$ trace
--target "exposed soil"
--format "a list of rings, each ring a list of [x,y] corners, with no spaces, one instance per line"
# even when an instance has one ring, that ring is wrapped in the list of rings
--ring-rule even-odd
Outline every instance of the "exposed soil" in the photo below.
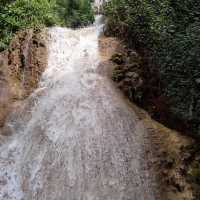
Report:
[[[153,156],[149,163],[149,167],[152,171],[157,173],[157,179],[160,184],[161,194],[161,199],[174,200],[195,200],[200,199],[199,190],[200,192],[200,160],[199,156],[200,152],[200,146],[198,142],[192,138],[167,128],[161,124],[152,119],[152,117],[159,118],[161,122],[167,120],[170,115],[168,108],[167,99],[162,95],[161,84],[158,74],[146,71],[142,57],[136,52],[126,48],[126,46],[121,45],[111,59],[115,66],[113,70],[112,77],[118,88],[122,90],[124,94],[128,97],[135,111],[140,118],[141,121],[147,129],[152,143]],[[176,127],[182,127],[182,124],[178,121],[173,121],[173,124],[177,122]],[[136,104],[148,111],[148,113],[135,105]]]
[[[160,184],[160,188],[162,192],[161,199],[172,200],[195,200],[200,199],[199,192],[200,186],[198,185],[197,174],[194,173],[195,168],[193,163],[199,162],[199,150],[195,146],[195,141],[191,138],[183,135],[177,132],[167,128],[161,124],[157,122],[150,117],[148,113],[137,107],[136,105],[132,104],[136,113],[140,117],[142,122],[147,130],[151,139],[152,145],[153,155],[153,159],[149,162],[149,166],[152,171],[157,174],[157,180]]]
[[[46,66],[47,62],[46,36],[45,31],[33,30],[29,30],[25,31],[22,31],[16,34],[12,41],[8,50],[1,53],[0,56],[0,134],[7,134],[2,128],[10,112],[20,106],[20,102],[21,102],[36,88],[39,81],[40,77]]]

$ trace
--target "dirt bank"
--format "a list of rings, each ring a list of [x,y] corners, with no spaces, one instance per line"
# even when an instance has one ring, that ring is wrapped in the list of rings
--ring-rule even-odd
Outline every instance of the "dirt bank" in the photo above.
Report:
[[[36,88],[41,75],[45,68],[47,63],[46,35],[45,31],[33,30],[28,30],[17,33],[11,42],[9,49],[5,51],[0,54],[0,128],[1,132],[5,122],[10,112],[17,106],[19,106],[22,101]]]
[[[132,105],[134,110],[147,130],[151,140],[152,146],[153,159],[149,163],[149,167],[152,172],[156,172],[157,180],[160,186],[160,190],[162,191],[161,199],[172,200],[196,200],[200,198],[199,194],[200,188],[198,175],[199,166],[195,164],[199,162],[199,149],[196,145],[195,140],[170,129],[152,119],[149,114],[140,108],[133,104]]]
[[[149,162],[149,167],[153,174],[156,172],[157,180],[160,186],[162,200],[195,200],[200,199],[200,159],[199,154],[200,152],[199,143],[194,139],[178,132],[170,129],[152,119],[156,114],[158,119],[165,120],[169,117],[168,106],[166,103],[166,99],[162,99],[162,92],[159,77],[154,73],[155,77],[151,77],[153,72],[149,72],[144,68],[144,64],[140,55],[135,51],[128,49],[122,45],[119,45],[115,53],[111,59],[113,63],[112,79],[114,80],[116,86],[128,97],[131,102],[127,101],[133,108],[142,123],[147,130],[152,144],[152,147],[147,154],[151,154]],[[148,112],[145,111],[135,105],[136,104],[146,109]],[[182,124],[178,124],[175,126],[182,126]],[[179,121],[173,121],[174,124]]]

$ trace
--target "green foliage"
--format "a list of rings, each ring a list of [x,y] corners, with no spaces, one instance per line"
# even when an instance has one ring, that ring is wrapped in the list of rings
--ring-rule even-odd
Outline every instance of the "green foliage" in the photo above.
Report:
[[[64,24],[68,26],[73,27],[85,26],[94,21],[94,15],[92,10],[90,1],[88,0],[57,0],[57,11],[60,17],[63,21],[63,25]]]
[[[11,1],[11,3],[6,2],[8,3],[3,7],[1,7],[0,18],[0,38],[1,36],[0,44],[1,48],[3,48],[9,43],[10,39],[15,32],[26,28],[33,28],[35,27],[44,25],[51,26],[57,23],[58,23],[58,17],[57,17],[55,12],[53,12],[54,1],[42,0],[17,0],[15,1]]]
[[[0,51],[6,48],[10,41],[14,33],[20,30],[28,28],[33,28],[43,26],[47,26],[60,25],[74,27],[80,26],[88,24],[94,20],[90,2],[89,0],[4,0],[0,2]]]
[[[126,0],[110,0],[105,6],[105,14],[108,18],[108,31],[115,35],[126,39],[128,43],[133,46],[131,47],[147,49],[153,57],[154,64],[159,67],[160,76],[165,86],[164,91],[165,95],[168,96],[171,101],[171,112],[180,119],[187,121],[192,126],[193,132],[200,134],[200,52],[200,1],[192,0]]]

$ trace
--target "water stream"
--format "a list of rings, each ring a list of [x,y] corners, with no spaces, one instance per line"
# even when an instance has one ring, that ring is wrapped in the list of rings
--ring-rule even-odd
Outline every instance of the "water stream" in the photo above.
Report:
[[[147,168],[145,158],[145,145],[146,131],[139,122],[134,112],[113,86],[109,78],[96,72],[101,60],[98,48],[98,36],[103,26],[97,22],[101,19],[97,18],[96,24],[90,27],[77,30],[56,27],[49,29],[48,58],[48,66],[42,77],[38,91],[42,91],[40,95],[36,97],[28,120],[21,121],[20,129],[16,129],[12,135],[6,139],[0,147],[0,200],[151,200],[155,199],[152,180]]]

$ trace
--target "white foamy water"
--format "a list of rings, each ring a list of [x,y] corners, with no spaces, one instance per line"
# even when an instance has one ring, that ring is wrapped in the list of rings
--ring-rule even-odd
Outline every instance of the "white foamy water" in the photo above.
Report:
[[[12,136],[5,138],[0,147],[0,200],[155,200],[152,180],[146,167],[145,155],[144,151],[145,147],[146,133],[144,128],[137,118],[132,109],[128,106],[107,77],[97,73],[97,69],[101,60],[98,51],[99,23],[95,26],[78,30],[73,30],[56,27],[49,30],[48,57],[48,66],[42,77],[39,90],[44,91],[36,98],[31,111],[31,115],[30,119],[20,122],[21,126],[13,132]]]
[[[94,9],[98,14],[101,10],[101,6],[102,7],[104,2],[106,1],[104,0],[94,0],[93,7],[94,5]]]

